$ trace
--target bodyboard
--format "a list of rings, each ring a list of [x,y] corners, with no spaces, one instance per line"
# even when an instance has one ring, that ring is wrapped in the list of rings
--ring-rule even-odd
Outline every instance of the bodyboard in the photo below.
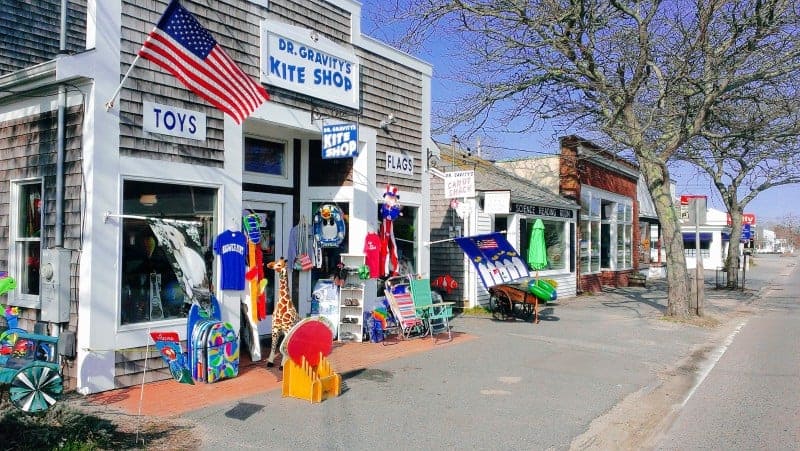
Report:
[[[192,345],[192,352],[189,358],[189,363],[193,380],[198,381],[204,380],[205,354],[205,338],[208,332],[208,327],[214,320],[201,319],[195,326],[191,339]]]
[[[211,383],[226,378],[232,378],[238,376],[239,364],[239,342],[237,334],[230,323],[218,321],[210,325],[205,340],[206,347],[205,364],[205,378],[206,382]]]
[[[201,308],[199,304],[193,301],[189,310],[187,317],[187,332],[186,336],[187,346],[187,358],[191,370],[191,362],[193,354],[193,341],[192,339],[196,324],[202,319],[200,312]]]
[[[151,332],[150,334],[159,353],[167,365],[171,374],[176,381],[181,383],[194,384],[188,367],[186,364],[186,358],[181,347],[179,337],[177,332]]]
[[[283,340],[280,348],[282,355],[290,357],[294,363],[301,366],[303,358],[314,368],[319,362],[320,355],[327,356],[332,351],[333,343],[334,326],[330,321],[323,317],[309,317],[300,321],[291,328]]]
[[[258,328],[258,324],[252,321],[252,317],[249,313],[250,304],[246,300],[242,300],[241,305],[241,316],[240,314],[241,330],[240,335],[244,344],[248,349],[252,361],[258,361],[262,358],[260,338]]]

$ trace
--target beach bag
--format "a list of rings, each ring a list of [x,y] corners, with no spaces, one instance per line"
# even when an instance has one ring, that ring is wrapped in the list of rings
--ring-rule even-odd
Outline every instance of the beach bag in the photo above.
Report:
[[[296,250],[296,256],[293,263],[294,269],[298,271],[309,271],[313,268],[314,264],[308,252],[308,247],[307,243],[308,235],[308,230],[304,219],[298,224]]]
[[[294,269],[301,271],[310,271],[313,267],[313,263],[308,253],[303,253],[296,256],[294,264]]]

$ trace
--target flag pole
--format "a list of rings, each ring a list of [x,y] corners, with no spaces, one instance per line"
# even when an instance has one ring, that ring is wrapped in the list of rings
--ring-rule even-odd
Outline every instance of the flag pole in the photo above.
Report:
[[[445,239],[434,241],[422,242],[423,246],[429,246],[433,244],[437,244],[456,240],[456,238],[447,238],[449,239]],[[495,233],[506,234],[507,234],[507,230],[503,230]]]
[[[127,79],[140,58],[138,53],[128,69],[120,83],[109,100],[105,104],[106,111],[108,111],[114,107],[114,102],[122,87],[124,83]]]

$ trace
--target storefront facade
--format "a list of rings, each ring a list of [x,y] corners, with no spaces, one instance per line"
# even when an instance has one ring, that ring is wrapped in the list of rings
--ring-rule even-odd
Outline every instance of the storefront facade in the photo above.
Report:
[[[485,160],[457,152],[454,156],[452,149],[441,146],[438,168],[439,175],[431,174],[431,279],[449,275],[460,285],[449,293],[443,290],[443,299],[456,302],[464,309],[489,304],[489,294],[473,266],[452,238],[463,236],[472,236],[495,232],[504,234],[509,243],[524,259],[528,252],[532,228],[538,218],[544,223],[548,266],[538,272],[531,269],[530,277],[536,276],[556,281],[559,298],[575,297],[577,255],[576,248],[577,204],[538,187],[536,178],[525,180]],[[447,198],[443,172],[474,171],[475,195],[470,197]]]
[[[639,172],[637,167],[588,141],[574,135],[560,138],[560,154],[556,156],[503,162],[499,165],[521,177],[531,179],[537,177],[550,184],[541,185],[568,199],[572,199],[580,204],[577,233],[579,244],[577,254],[578,292],[598,292],[603,285],[616,286],[628,286],[628,274],[638,271],[640,234],[637,188]]]
[[[8,295],[8,304],[21,306],[25,326],[46,321],[50,334],[73,333],[76,337],[75,354],[66,359],[66,382],[86,394],[140,383],[150,330],[175,330],[186,340],[186,305],[190,296],[177,280],[193,280],[220,299],[223,320],[239,328],[243,291],[220,289],[220,257],[213,251],[215,239],[226,230],[243,230],[242,215],[251,213],[258,217],[263,263],[295,254],[290,238],[293,227],[304,221],[309,225],[325,206],[340,212],[343,239],[318,250],[318,263],[311,271],[291,271],[292,298],[301,317],[311,314],[311,292],[317,280],[329,278],[342,254],[363,254],[366,234],[379,228],[379,211],[387,184],[397,187],[405,214],[395,230],[403,234],[400,249],[404,263],[418,271],[428,271],[428,249],[418,244],[428,239],[429,210],[422,207],[429,189],[425,143],[429,143],[431,65],[360,34],[360,3],[346,0],[237,0],[215,7],[182,1],[243,71],[266,88],[270,97],[241,124],[195,95],[168,72],[135,56],[169,2],[120,1],[71,2],[69,30],[82,32],[85,40],[73,45],[72,54],[55,60],[54,54],[34,71],[28,68],[40,61],[30,58],[0,72],[0,85],[18,94],[0,98],[0,128],[15,137],[4,142],[9,199],[2,207],[10,225],[6,262],[9,273],[25,279],[25,288]],[[53,248],[69,265],[62,282],[68,287],[60,317],[50,314],[39,295],[34,262],[41,251]],[[195,240],[203,251],[184,257],[179,271],[174,268],[177,250],[166,251],[149,223],[154,219],[193,224],[178,238]],[[274,303],[279,285],[272,271],[264,271],[269,309]],[[168,370],[147,372],[148,381],[170,377]],[[270,333],[270,316],[258,324],[259,333]],[[376,282],[367,281],[367,296],[377,297]],[[135,61],[116,98],[112,94]],[[154,292],[159,294],[160,309],[152,309]],[[47,140],[47,152],[31,153]],[[43,130],[67,138],[50,140]],[[147,367],[159,368],[159,360],[150,360]],[[333,127],[347,128],[347,139]]]

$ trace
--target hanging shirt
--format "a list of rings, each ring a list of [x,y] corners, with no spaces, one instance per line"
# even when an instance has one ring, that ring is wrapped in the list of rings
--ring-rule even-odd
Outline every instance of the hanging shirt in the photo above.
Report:
[[[381,240],[378,234],[374,232],[368,232],[365,239],[364,249],[365,259],[365,264],[369,267],[371,278],[376,278],[381,276],[380,263],[380,256]]]
[[[214,245],[214,252],[221,257],[221,289],[226,290],[244,290],[245,286],[245,272],[246,262],[245,258],[247,243],[244,233],[236,231],[226,230],[217,236]]]

